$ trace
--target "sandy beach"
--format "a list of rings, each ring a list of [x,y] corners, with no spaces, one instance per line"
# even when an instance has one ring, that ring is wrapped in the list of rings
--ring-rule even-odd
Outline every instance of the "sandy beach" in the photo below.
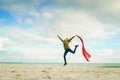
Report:
[[[0,64],[0,80],[120,80],[120,66],[119,68],[109,67],[84,67],[73,65],[61,66],[63,65],[39,65],[31,64],[33,65],[25,64]]]

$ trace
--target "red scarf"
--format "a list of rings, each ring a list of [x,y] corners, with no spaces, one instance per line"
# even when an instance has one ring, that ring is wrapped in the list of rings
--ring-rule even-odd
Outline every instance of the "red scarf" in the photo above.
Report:
[[[83,40],[80,36],[76,35],[80,40],[82,44],[82,51],[83,55],[88,62],[89,62],[89,59],[91,56],[86,50],[84,46],[84,44]]]

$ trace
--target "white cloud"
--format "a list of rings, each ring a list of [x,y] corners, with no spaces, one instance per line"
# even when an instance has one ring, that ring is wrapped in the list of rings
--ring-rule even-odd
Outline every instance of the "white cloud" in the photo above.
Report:
[[[110,36],[112,34],[108,34],[107,30],[106,32],[106,27],[108,27],[108,25],[106,24],[104,24],[95,17],[86,13],[82,11],[72,10],[74,9],[71,9],[67,10],[56,10],[56,13],[58,17],[55,17],[59,19],[51,29],[51,32],[54,34],[60,34],[66,36],[68,36],[78,34],[82,36],[88,37],[99,38],[105,38]]]
[[[27,24],[33,24],[33,20],[29,18],[27,18],[26,21]]]
[[[1,32],[3,35],[4,33],[7,38],[0,38],[0,51],[4,51],[2,50],[7,51],[11,53],[8,53],[12,55],[13,53],[15,54],[20,54],[21,56],[25,56],[22,58],[25,58],[26,61],[28,59],[31,58],[31,60],[36,60],[36,59],[41,61],[41,60],[45,62],[52,62],[57,61],[59,62],[61,58],[61,54],[60,56],[61,52],[62,54],[61,50],[53,48],[59,42],[58,39],[56,39],[49,37],[45,37],[34,34],[34,30],[33,32],[25,31],[21,29],[17,28],[13,27],[15,28],[8,29],[6,28],[2,29],[2,32]],[[13,40],[12,42],[10,39],[10,38]],[[18,56],[16,57],[19,57],[19,55]]]
[[[32,17],[39,18],[41,16],[40,13],[41,12],[38,12],[33,9],[33,10],[28,11],[29,16],[34,16]]]
[[[40,29],[42,30],[33,29],[29,29],[27,30],[21,29],[15,26],[13,27],[14,26],[10,27],[9,25],[9,28],[1,28],[2,32],[1,30],[0,34],[3,34],[9,38],[11,38],[18,42],[19,44],[19,42],[26,43],[45,43],[49,44],[53,43],[57,44],[56,43],[58,44],[59,41],[58,41],[57,37],[55,38],[48,36],[50,35],[46,36],[45,35],[44,33],[48,33],[43,31],[45,30]]]
[[[54,15],[48,12],[46,12],[42,15],[47,19],[51,19],[53,16]]]
[[[37,48],[35,49],[27,47],[25,47],[21,45],[22,46],[15,46],[13,49],[20,53],[23,57],[24,55],[24,58],[28,59],[27,58],[29,59],[31,56],[33,60],[36,59],[41,60],[45,62],[49,62],[60,61],[61,57],[61,50],[57,49],[54,49],[50,46],[45,46],[41,48],[41,46],[38,50]]]
[[[103,49],[101,50],[95,50],[91,52],[95,54],[93,55],[100,56],[111,56],[113,52],[114,53],[115,52],[111,49]]]
[[[99,9],[103,12],[107,14],[111,15],[115,17],[119,17],[120,19],[120,14],[119,16],[120,12],[120,1],[118,0],[111,0],[113,1],[108,1],[108,3],[104,5],[98,5],[100,6]],[[102,3],[101,2],[101,4],[102,4]]]
[[[17,4],[13,3],[13,4],[5,6],[3,6],[4,9],[12,13],[13,14],[18,15],[22,15],[26,13],[27,13],[28,7],[23,4],[24,5],[20,4],[21,5]],[[16,13],[18,14],[15,14]]]
[[[63,56],[64,50],[62,48],[58,48],[57,50],[57,46],[56,43],[60,43],[60,40],[59,42],[57,38],[57,40],[49,37],[43,37],[41,34],[40,36],[35,34],[34,31],[32,32],[22,30],[18,28],[14,28],[14,31],[12,28],[12,31],[8,32],[10,29],[4,31],[7,31],[3,34],[9,34],[9,37],[13,39],[13,40],[17,40],[18,42],[14,41],[17,43],[15,44],[11,43],[11,40],[8,38],[3,39],[1,38],[2,42],[1,40],[0,42],[3,43],[2,41],[5,41],[9,47],[14,53],[15,51],[17,55],[18,53],[22,55],[26,59],[32,58],[30,59],[32,60],[36,60],[36,58],[39,62],[39,60],[45,62],[55,62],[53,61],[59,62],[63,62]],[[113,58],[114,53],[119,53],[119,51],[116,52],[112,49],[99,50],[95,50],[91,51],[92,49],[90,51],[91,56],[92,54],[91,61],[92,62],[103,62],[105,61],[101,59],[106,59],[107,62],[108,58],[114,59]],[[78,49],[75,55],[69,54],[67,57],[68,62],[86,62],[82,54],[81,48],[78,48]],[[4,45],[0,46],[0,49],[3,50],[3,49],[6,50],[8,49],[8,47],[4,48],[3,46]],[[119,54],[116,54],[114,58],[118,58]],[[27,44],[26,44],[27,42],[30,43],[31,46],[34,46],[32,47],[31,47]],[[43,44],[43,43],[47,44],[43,46],[44,45],[40,46],[42,44]],[[36,42],[39,44],[34,44],[34,42]],[[112,60],[113,62],[115,61],[113,60]],[[20,41],[23,40],[22,42]],[[61,45],[62,47],[62,42]],[[108,62],[110,62],[109,60]],[[18,34],[15,34],[16,33]]]
[[[56,36],[57,34],[62,36],[63,38],[68,37],[70,37],[78,33],[81,37],[86,38],[99,38],[104,39],[102,38],[107,38],[118,33],[118,31],[114,30],[114,25],[102,23],[93,13],[93,15],[89,14],[90,8],[86,8],[92,6],[92,10],[93,9],[98,12],[101,11],[101,12],[109,14],[109,13],[114,15],[115,17],[119,11],[119,3],[113,2],[115,3],[111,3],[104,5],[102,1],[98,1],[92,0],[93,1],[83,0],[75,0],[78,4],[83,4],[85,6],[82,6],[84,9],[81,8],[80,9],[81,5],[76,9],[75,10],[76,6],[72,6],[74,7],[72,9],[71,6],[68,1],[64,1],[64,0],[58,2],[57,2],[56,6],[60,2],[61,2],[62,5],[64,2],[70,6],[66,9],[65,6],[60,5],[53,8],[52,8],[48,6],[42,6],[39,8],[41,0],[39,1],[30,0],[28,3],[19,2],[15,3],[17,2],[6,1],[6,3],[11,3],[2,7],[4,8],[2,9],[6,10],[16,18],[18,22],[21,26],[16,27],[16,22],[14,25],[5,27],[0,27],[0,33],[1,35],[7,37],[5,38],[1,37],[0,40],[0,50],[6,50],[12,47],[12,51],[17,53],[16,54],[20,53],[25,56],[26,59],[31,58],[37,59],[45,61],[52,61],[56,60],[61,61],[62,55],[63,55],[63,51],[61,48],[57,49],[51,46],[55,46],[57,48],[56,44],[60,44]],[[92,59],[96,57],[101,57],[100,61],[101,60],[107,56],[111,57],[115,54],[112,53],[118,53],[120,52],[115,52],[114,49],[106,49],[104,50],[97,50],[91,51],[93,57]],[[80,54],[79,54],[68,56],[68,61],[79,62],[79,57],[80,61],[84,60],[80,50],[82,49],[79,49]],[[26,23],[30,25],[34,27],[26,29],[21,29],[21,27],[25,27],[24,24],[27,24]],[[39,46],[42,44],[46,44],[48,46]],[[114,57],[114,59],[115,58],[120,55],[118,54]],[[84,11],[85,8],[89,12]],[[92,44],[96,44],[99,42],[95,42]],[[0,20],[0,22],[5,20],[3,19],[4,20]],[[69,1],[75,3],[74,1]],[[58,9],[59,6],[63,6],[59,8]],[[80,57],[78,56],[82,56],[82,57]]]
[[[93,50],[91,49],[90,53],[92,57],[91,56],[90,62],[95,63],[120,63],[120,59],[119,61],[120,57],[120,53],[119,55],[120,50],[114,49],[105,49],[97,50]]]
[[[16,16],[20,15],[18,16],[28,14],[28,11],[32,11],[34,6],[41,4],[43,0],[34,0],[36,1],[32,0],[27,1],[21,0],[23,1],[19,0],[21,1],[10,0],[12,1],[5,0],[1,0],[0,2],[5,5],[1,5],[1,9],[2,7],[3,9],[8,11],[12,13],[12,14],[18,15]],[[16,14],[16,13],[17,13],[18,14]]]
[[[5,47],[10,47],[16,44],[8,38],[0,37],[0,51],[3,51],[8,49]]]

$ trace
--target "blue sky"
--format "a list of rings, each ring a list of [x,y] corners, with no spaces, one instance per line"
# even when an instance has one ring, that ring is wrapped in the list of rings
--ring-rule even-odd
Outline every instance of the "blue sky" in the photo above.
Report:
[[[56,35],[60,35],[63,39],[67,37],[69,38],[70,37],[77,34],[81,36],[84,40],[85,42],[85,46],[88,52],[92,55],[91,59],[91,63],[103,63],[101,62],[110,63],[120,63],[120,25],[120,1],[118,0],[85,0],[16,0],[0,0],[0,62],[9,62],[7,61],[16,62],[43,62],[41,63],[48,62],[46,63],[57,62],[55,63],[63,62],[63,56],[64,50],[62,44]],[[75,38],[70,44],[70,45],[73,50],[74,46],[74,45],[79,44],[80,46],[79,46],[75,55],[71,54],[67,55],[68,62],[73,63],[87,63],[84,58],[82,54],[81,47],[81,44],[77,38]]]

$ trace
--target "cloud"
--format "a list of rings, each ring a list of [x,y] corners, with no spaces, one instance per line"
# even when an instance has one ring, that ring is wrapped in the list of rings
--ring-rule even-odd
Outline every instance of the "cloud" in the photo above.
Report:
[[[56,10],[56,15],[60,17],[57,17],[59,20],[55,23],[51,29],[51,32],[54,34],[59,34],[67,36],[78,34],[82,36],[96,38],[106,38],[112,35],[113,34],[110,34],[106,31],[110,28],[105,28],[109,26],[109,24],[105,24],[100,21],[95,17],[91,15],[79,10],[79,11],[71,9],[67,9],[69,10]]]
[[[15,27],[14,28],[10,27],[12,28],[7,29],[9,28],[2,28],[2,32],[0,32],[1,34],[5,34],[3,35],[7,37],[6,38],[2,38],[1,36],[0,41],[0,51],[6,51],[6,54],[5,52],[1,52],[4,53],[6,56],[5,58],[4,55],[3,58],[4,56],[3,60],[6,60],[6,57],[7,57],[8,57],[12,60],[9,61],[13,61],[17,58],[14,58],[15,56],[12,54],[16,54],[18,58],[22,59],[22,57],[23,55],[23,58],[26,58],[22,61],[27,61],[27,59],[34,60],[32,61],[37,60],[39,62],[49,62],[47,61],[51,62],[55,62],[53,61],[57,58],[56,62],[57,61],[59,61],[61,56],[60,54],[62,53],[60,48],[60,51],[56,48],[57,49],[53,48],[59,44],[59,43],[58,39],[53,38],[49,37],[43,37],[45,36],[35,34],[34,31],[32,32],[25,30],[23,30],[19,28]],[[9,52],[9,55],[12,55],[10,56],[8,56],[8,55]],[[12,58],[13,57],[13,60]]]
[[[26,59],[48,61],[61,61],[61,55],[63,55],[62,49],[59,44],[60,44],[56,36],[57,35],[59,35],[64,38],[66,37],[70,37],[76,34],[78,34],[82,37],[84,38],[91,39],[95,39],[94,42],[95,41],[92,46],[90,45],[91,49],[93,46],[101,48],[98,44],[104,44],[106,41],[103,42],[99,40],[99,43],[96,39],[105,39],[109,39],[109,37],[113,37],[114,35],[119,34],[119,27],[115,28],[117,27],[111,22],[107,23],[103,20],[105,19],[109,19],[111,15],[113,20],[114,16],[119,18],[118,12],[119,14],[119,1],[114,2],[113,0],[109,1],[104,1],[108,3],[106,3],[105,4],[103,0],[102,1],[90,0],[92,1],[84,0],[70,0],[68,3],[68,0],[62,0],[58,1],[54,0],[49,1],[43,0],[31,0],[27,1],[23,0],[17,0],[19,1],[13,0],[10,1],[6,0],[0,0],[0,9],[3,9],[15,18],[15,20],[12,25],[6,26],[1,26],[0,29],[0,37],[1,35],[0,42],[0,50],[2,51],[4,50],[12,53],[19,54],[23,55]],[[109,56],[111,59],[114,54],[114,53],[119,53],[119,51],[115,52],[115,50],[113,49],[107,49],[103,50],[94,50],[90,52],[92,53],[94,58],[98,57],[102,58],[100,60],[108,56]],[[75,59],[73,61],[73,54],[72,56],[68,56],[68,61],[79,62],[79,58],[81,59],[82,54],[80,52],[79,56],[78,54],[74,55]],[[0,23],[4,21],[4,19],[0,19]],[[117,58],[118,55],[119,57],[119,54],[115,54],[117,56],[113,58]],[[90,40],[92,41],[88,41],[92,44],[93,40]],[[92,58],[94,62],[95,59]],[[81,49],[78,51],[81,52]],[[101,16],[102,20],[100,18]]]
[[[27,18],[26,21],[27,24],[33,24],[33,20],[29,18]]]
[[[86,0],[69,0],[69,2],[66,0],[62,0],[58,1],[52,0],[50,4],[51,4],[50,6],[54,7],[56,9],[65,9],[65,10],[69,9],[73,9],[78,11],[81,10],[86,12],[87,13],[92,15],[93,16],[94,16],[103,23],[106,24],[106,23],[114,26],[111,28],[117,28],[116,30],[117,30],[119,29],[120,32],[119,24],[119,20],[120,16],[119,13],[120,15],[120,9],[119,11],[120,5],[119,7],[120,1],[118,0],[105,0],[107,1],[102,0],[96,1],[98,0],[90,0],[92,1]],[[107,27],[110,28],[112,27]]]
[[[37,49],[33,49],[21,46],[17,46],[19,47],[15,47],[14,49],[21,53],[23,55],[25,56],[23,57],[31,57],[39,59],[50,60],[50,59],[54,60],[52,58],[56,59],[54,58],[59,57],[61,56],[61,54],[58,49],[54,49],[49,46],[45,46],[41,48]]]
[[[4,0],[6,1],[2,0],[0,2],[2,5],[0,6],[0,10],[1,9],[7,12],[16,19],[16,20],[19,24],[23,24],[23,20],[24,21],[26,22],[24,24],[28,23],[27,24],[31,23],[30,24],[34,22],[33,20],[32,22],[32,18],[34,21],[34,18],[40,18],[41,17],[40,14],[39,10],[40,11],[39,9],[41,8],[36,9],[38,8],[35,8],[42,4],[43,0],[37,0],[35,1],[31,0],[27,1],[27,2],[23,0],[18,1],[12,0],[13,1]]]
[[[119,7],[120,9],[120,1],[118,0],[110,0],[112,1],[107,0],[109,1],[107,3],[103,3],[103,1],[101,1],[100,3],[96,3],[100,5],[95,5],[97,6],[97,10],[98,8],[101,12],[114,16],[115,17],[119,17],[120,18],[119,14],[120,12]]]
[[[52,14],[48,12],[44,12],[44,14],[43,14],[46,19],[50,19],[54,16]]]
[[[27,23],[23,23],[25,24],[34,23],[34,24],[30,26],[41,25],[43,25],[42,26],[46,24],[48,25],[51,23],[49,23],[50,21],[54,23],[54,25],[57,19],[58,21],[60,17],[63,18],[62,21],[62,23],[64,19],[67,18],[69,19],[68,22],[71,19],[75,20],[74,23],[75,25],[75,21],[76,21],[76,25],[82,23],[82,24],[78,26],[83,26],[81,25],[89,26],[94,26],[96,25],[97,23],[97,26],[105,26],[109,28],[112,28],[117,27],[116,31],[119,27],[110,24],[114,23],[118,24],[117,21],[115,22],[110,22],[109,25],[105,25],[106,20],[107,22],[111,20],[111,16],[109,16],[110,13],[116,21],[115,16],[117,19],[119,15],[115,14],[111,14],[113,13],[118,13],[119,9],[118,11],[119,7],[116,11],[111,11],[114,10],[117,8],[115,4],[117,3],[118,5],[119,1],[115,2],[114,0],[108,2],[107,4],[103,2],[105,1],[100,1],[90,0],[92,1],[84,0],[70,0],[69,2],[66,0],[57,1],[53,0],[49,3],[47,3],[47,1],[40,0],[34,1],[31,0],[26,3],[23,2],[25,1],[19,1],[17,2],[13,0],[12,2],[8,1],[8,2],[3,0],[4,4],[7,3],[5,4],[9,3],[9,4],[5,6],[3,4],[2,7],[3,9],[8,11],[9,12],[14,16],[15,16],[17,21],[22,25],[24,20]],[[99,33],[103,33],[105,32],[98,28],[99,29]],[[79,21],[81,20],[76,17],[82,18],[83,21]],[[66,13],[67,12],[65,15],[68,15],[66,16],[63,15],[65,10]],[[85,18],[88,25],[85,23],[83,22],[85,22],[84,18]],[[45,3],[49,5],[47,5],[41,6]],[[61,6],[60,9],[57,5]],[[112,8],[111,10],[111,5],[114,6]],[[72,8],[74,13],[73,12],[72,14],[72,10],[70,11]],[[71,16],[70,19],[67,17],[70,16]],[[103,20],[102,21],[100,17],[102,17]],[[95,23],[91,23],[93,21],[95,21]],[[64,7],[68,6],[67,9]],[[75,16],[76,14],[78,12],[77,16]],[[79,12],[81,14],[78,16]],[[73,14],[73,19],[71,15]],[[88,22],[87,18],[88,19],[90,20]],[[56,11],[58,11],[57,13],[56,15]],[[69,12],[67,11],[71,12],[71,13],[67,13]],[[71,23],[72,21],[72,20],[70,21]],[[93,34],[91,33],[90,33],[91,35]],[[66,5],[61,5],[64,4]],[[50,7],[53,6],[55,7]],[[26,16],[28,17],[23,17]],[[95,19],[90,19],[93,18]],[[107,19],[110,18],[109,20]],[[107,34],[102,34],[105,35]],[[59,14],[63,14],[61,15]],[[61,24],[60,22],[59,24]],[[64,24],[63,22],[62,24]],[[56,24],[55,26],[57,26]],[[66,24],[65,26],[67,26]],[[98,34],[97,32],[96,34]],[[61,17],[62,16],[64,17]],[[88,18],[87,17],[88,15]],[[109,26],[111,27],[108,27]],[[94,30],[94,27],[93,28]]]
[[[1,4],[1,8],[10,12],[14,14],[14,13],[18,13],[15,15],[23,15],[24,13],[24,15],[29,12],[26,11],[29,11],[33,9],[34,7],[34,6],[38,5],[42,3],[42,0],[35,0],[37,1],[29,0],[30,1],[26,0],[27,1],[21,0],[17,1],[13,0],[10,1],[6,0],[2,0],[0,1],[2,5]]]
[[[12,27],[14,26],[10,27],[10,25],[8,29],[8,27],[4,28],[1,28],[2,32],[1,30],[0,34],[4,34],[4,36],[6,36],[9,40],[9,38],[14,40],[18,42],[17,43],[21,42],[24,43],[46,43],[50,44],[55,43],[55,44],[59,42],[58,39],[48,36],[50,35],[46,36],[45,37],[45,33],[48,33],[43,31],[45,30],[42,31],[42,28],[41,30],[33,29],[34,28],[26,30],[20,28],[16,26]]]
[[[9,34],[7,38],[1,38],[2,41],[0,41],[3,45],[4,42],[7,44],[6,47],[0,46],[0,49],[3,50],[10,52],[11,56],[13,52],[15,54],[20,54],[21,56],[18,55],[17,57],[20,57],[20,60],[23,59],[22,61],[28,61],[28,59],[31,61],[37,60],[39,62],[55,62],[53,61],[58,62],[62,62],[63,60],[63,52],[64,52],[62,48],[58,48],[57,46],[59,46],[60,42],[61,41],[59,41],[54,38],[50,38],[50,36],[48,37],[42,37],[42,35],[39,35],[41,36],[35,34],[33,30],[33,32],[29,32],[29,30],[27,31],[26,29],[25,31],[19,28],[15,28],[15,27],[11,29],[4,30],[6,35]],[[109,58],[111,58],[111,60],[116,62],[117,61],[112,59],[118,58],[119,54],[116,53],[119,53],[119,51],[115,52],[115,50],[111,49],[97,50],[93,50],[92,52],[92,48],[90,51],[89,49],[91,56],[92,54],[91,62],[103,62],[108,60],[108,63],[109,61],[110,63]],[[78,48],[77,53],[76,51],[76,55],[69,54],[67,57],[68,58],[68,62],[86,62],[81,52],[81,48]],[[15,59],[14,57],[16,56],[13,56],[14,60]],[[13,41],[10,40],[12,39]],[[115,53],[115,56],[112,55],[114,55]],[[5,60],[4,58],[3,60]],[[104,60],[102,60],[103,58]],[[117,62],[119,62],[118,60]],[[18,34],[15,34],[16,33]],[[36,43],[38,44],[35,44]],[[62,47],[62,44],[61,45]],[[12,56],[11,57],[12,59]],[[22,56],[24,57],[21,57]]]
[[[29,16],[34,16],[32,17],[38,18],[42,15],[34,9],[29,11],[28,12]]]
[[[4,51],[11,47],[12,46],[16,44],[8,38],[2,37],[0,37],[0,51]],[[6,47],[7,47],[7,48],[6,49]]]
[[[109,56],[113,53],[115,52],[111,49],[103,49],[101,50],[95,50],[91,53],[93,53],[98,56]]]

